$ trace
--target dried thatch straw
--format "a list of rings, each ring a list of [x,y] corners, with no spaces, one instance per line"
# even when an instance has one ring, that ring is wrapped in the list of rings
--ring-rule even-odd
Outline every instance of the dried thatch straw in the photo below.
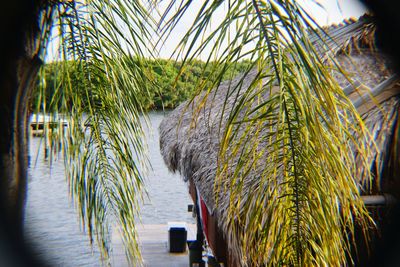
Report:
[[[335,26],[325,29],[331,37],[325,46],[320,45],[317,40],[313,41],[319,54],[327,60],[326,54],[332,53],[352,82],[341,74],[335,72],[334,77],[344,89],[350,92],[349,96],[352,101],[362,103],[357,108],[374,139],[376,146],[372,140],[369,145],[373,152],[369,161],[374,173],[379,175],[383,170],[387,161],[388,152],[397,123],[399,104],[397,81],[388,67],[388,61],[385,56],[378,52],[374,44],[375,27],[370,17],[365,16],[356,21],[346,21],[343,25]],[[238,83],[242,81],[242,77],[237,77],[231,81],[224,82],[214,92],[210,93],[201,109],[197,109],[198,104],[204,100],[204,94],[200,94],[190,104],[184,103],[178,107],[165,118],[160,126],[160,147],[165,162],[170,170],[174,172],[178,171],[183,176],[185,181],[192,180],[202,196],[211,214],[215,214],[221,223],[226,220],[229,201],[229,193],[220,193],[218,206],[215,202],[215,178],[217,174],[217,163],[222,133],[235,98],[244,93],[257,73],[257,70],[252,70],[247,75],[240,90],[233,90]],[[252,175],[247,176],[244,186],[249,193],[256,189],[258,185],[257,176],[263,172],[263,166],[258,166]],[[361,88],[367,88],[367,92],[382,83],[385,90],[377,95],[375,101],[368,97],[360,98],[360,94],[364,94],[364,90],[353,90],[353,85],[361,84]],[[239,245],[238,240],[228,240],[231,246]],[[243,196],[242,203],[246,202],[246,196]],[[267,130],[263,130],[261,134],[267,134]],[[390,79],[389,84],[383,84]],[[226,227],[221,227],[226,232]],[[314,38],[314,32],[310,38]],[[377,101],[381,103],[377,107]],[[359,170],[360,174],[365,170]],[[376,184],[380,185],[378,179]],[[379,186],[374,189],[379,190]]]

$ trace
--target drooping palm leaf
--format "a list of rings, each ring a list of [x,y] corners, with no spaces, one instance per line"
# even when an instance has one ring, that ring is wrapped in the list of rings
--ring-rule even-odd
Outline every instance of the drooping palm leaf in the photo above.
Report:
[[[352,179],[356,172],[349,145],[356,147],[361,157],[368,157],[368,151],[364,150],[365,130],[355,110],[345,97],[306,37],[310,21],[294,1],[205,1],[177,51],[184,55],[183,65],[203,52],[209,53],[207,61],[218,60],[213,74],[197,83],[199,92],[205,89],[196,109],[197,116],[208,99],[218,96],[210,90],[219,85],[225,72],[241,59],[250,58],[256,71],[248,70],[229,90],[223,105],[219,126],[220,141],[217,178],[215,184],[215,203],[229,214],[220,226],[232,235],[227,237],[231,248],[243,264],[292,265],[326,264],[333,265],[344,264],[350,244],[344,230],[353,228],[354,217],[364,227],[369,219],[360,199],[356,182]],[[104,255],[108,253],[108,230],[114,216],[122,231],[128,255],[132,261],[140,260],[135,233],[135,223],[142,184],[141,168],[139,163],[143,161],[144,141],[139,118],[141,111],[139,95],[144,95],[147,83],[140,59],[151,39],[148,14],[139,1],[95,1],[83,4],[76,2],[63,2],[52,7],[53,21],[59,24],[63,60],[75,60],[83,79],[83,95],[71,87],[73,76],[63,64],[59,65],[58,90],[53,99],[60,98],[61,110],[70,114],[65,157],[72,194],[78,205],[83,223],[92,237],[96,237]],[[166,11],[176,14],[162,16],[164,37],[176,24],[193,1],[171,1]],[[248,194],[246,178],[256,175],[260,183]],[[218,11],[225,6],[225,12],[222,20],[216,26],[212,25]],[[222,203],[221,195],[228,193],[231,200]],[[269,128],[267,136],[260,135],[261,129]],[[263,172],[254,173],[261,164]],[[49,106],[45,112],[56,110]],[[174,11],[174,3],[181,7]]]
[[[58,32],[56,36],[60,43],[58,62],[52,63],[53,68],[54,84],[41,86],[53,86],[51,100],[42,106],[42,112],[58,112],[66,115],[70,126],[58,136],[64,140],[64,157],[70,190],[79,211],[83,226],[92,240],[96,240],[105,260],[109,259],[110,245],[110,230],[115,224],[121,234],[125,245],[127,258],[133,263],[138,263],[141,259],[138,247],[135,224],[138,219],[138,202],[143,196],[143,175],[148,167],[145,140],[142,128],[143,111],[140,100],[146,96],[149,83],[146,78],[146,72],[142,65],[143,54],[150,55],[152,50],[148,45],[151,39],[152,20],[140,1],[90,1],[86,3],[71,0],[50,6],[55,18],[50,22]],[[50,137],[54,140],[57,136],[53,133]]]
[[[254,60],[254,68],[237,79],[229,86],[226,82],[219,93],[220,74],[212,82],[216,89],[200,87],[204,92],[186,107],[188,113],[193,112],[192,128],[185,133],[195,148],[197,140],[206,140],[218,138],[219,151],[217,171],[213,172],[207,168],[194,170],[195,181],[202,181],[209,186],[208,180],[215,180],[213,196],[202,195],[219,219],[219,225],[226,235],[229,249],[241,264],[250,266],[269,265],[331,265],[336,266],[345,265],[349,258],[355,224],[366,232],[371,220],[360,197],[360,184],[371,178],[368,171],[360,177],[355,163],[354,150],[364,165],[361,169],[370,170],[366,163],[371,151],[366,144],[370,137],[356,110],[347,98],[333,77],[329,68],[335,69],[334,59],[327,53],[331,66],[326,67],[327,61],[322,59],[308,38],[311,27],[317,27],[295,1],[229,1],[223,15],[219,12],[225,1],[205,1],[178,49],[188,61],[203,52],[206,46],[212,44],[212,48],[208,58],[218,58],[219,65],[229,65],[245,56]],[[173,15],[171,19],[166,21],[167,29],[175,27],[175,19],[181,15]],[[198,130],[199,127],[211,127],[208,131],[218,136],[203,137],[205,130]],[[220,120],[221,136],[214,129],[216,116]],[[219,24],[213,26],[212,21],[216,16],[225,16]],[[183,162],[179,168],[185,175],[189,175]],[[185,146],[185,155],[191,155],[190,146]],[[214,104],[213,99],[224,97],[222,108],[218,99]],[[182,13],[187,9],[185,4],[180,4]],[[230,34],[229,46],[223,44]],[[317,38],[328,38],[321,33]],[[186,138],[179,135],[175,138]],[[210,142],[215,146],[215,140]],[[207,177],[213,174],[217,177]]]

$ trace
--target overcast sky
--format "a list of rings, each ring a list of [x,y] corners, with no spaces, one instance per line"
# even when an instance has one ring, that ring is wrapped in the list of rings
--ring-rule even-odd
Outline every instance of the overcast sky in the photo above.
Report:
[[[322,25],[326,25],[339,22],[346,18],[353,17],[357,18],[366,12],[366,10],[360,2],[356,0],[317,0],[314,2],[320,3],[325,9],[318,8],[314,5],[308,4],[308,9],[317,21]],[[303,1],[309,3],[312,1]],[[306,7],[306,5],[303,6]]]
[[[367,11],[359,1],[355,0],[302,0],[303,6],[315,19],[321,26],[340,22],[347,18],[353,17],[357,18],[365,13]],[[203,1],[199,0],[194,0],[190,8],[182,18],[182,20],[174,30],[170,37],[164,46],[158,50],[160,51],[159,57],[164,58],[169,58],[179,41],[186,32],[192,23],[195,16],[202,5]],[[213,23],[219,23],[224,16],[224,10],[220,10],[221,15],[216,14]],[[202,59],[205,59],[207,53],[207,49],[202,55]],[[324,7],[323,8],[319,7],[314,1]]]
[[[307,3],[302,5],[315,19],[320,25],[325,25],[339,22],[346,18],[353,17],[357,18],[366,12],[365,8],[356,0],[302,0],[298,2]],[[184,35],[192,23],[197,13],[203,2],[202,0],[194,0],[191,5],[190,9],[185,13],[180,22],[174,30],[163,47],[158,47],[159,53],[158,57],[165,58],[170,58],[178,43]],[[56,58],[54,50],[58,45],[58,41],[54,40],[50,46],[48,51],[48,55],[46,59],[47,62],[52,61]],[[213,19],[213,24],[217,25],[224,17],[224,11],[221,7],[220,13],[221,15],[216,14]],[[203,60],[207,58],[208,51],[206,49],[201,56]],[[160,1],[161,8],[162,10],[162,5],[169,1]],[[320,7],[312,2],[317,2],[325,8]]]

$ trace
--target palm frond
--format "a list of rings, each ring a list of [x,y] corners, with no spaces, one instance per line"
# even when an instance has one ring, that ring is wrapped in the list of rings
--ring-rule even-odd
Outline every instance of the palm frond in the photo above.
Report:
[[[68,120],[68,129],[59,135],[52,134],[48,136],[54,141],[57,137],[63,139],[64,157],[71,194],[77,205],[84,228],[101,249],[105,261],[109,260],[110,244],[110,230],[115,224],[120,231],[124,242],[128,259],[133,263],[140,263],[141,259],[135,227],[139,217],[138,211],[139,207],[138,201],[143,197],[144,174],[149,166],[142,126],[144,116],[139,96],[145,96],[149,84],[142,63],[143,54],[151,55],[152,48],[148,46],[152,32],[152,19],[140,1],[91,1],[87,3],[81,3],[77,1],[64,1],[51,7],[55,18],[49,22],[58,32],[57,37],[60,44],[58,61],[52,63],[52,74],[55,78],[53,84],[42,84],[42,101],[41,112],[62,113]],[[46,106],[45,98],[46,86],[52,86],[54,90]]]
[[[327,68],[326,63],[308,38],[309,29],[318,27],[296,1],[229,1],[229,8],[225,8],[224,18],[218,25],[210,25],[214,16],[221,16],[219,9],[224,1],[205,1],[177,51],[184,54],[185,60],[189,61],[204,52],[207,46],[213,44],[208,59],[217,58],[218,65],[227,66],[243,58],[253,59],[253,69],[229,83],[220,84],[224,68],[220,68],[211,83],[215,89],[199,86],[199,95],[184,108],[192,115],[192,127],[185,133],[191,142],[204,139],[197,128],[208,127],[207,132],[217,135],[218,153],[216,172],[205,172],[203,178],[201,169],[192,171],[197,186],[203,188],[199,181],[215,180],[213,197],[203,195],[212,211],[216,212],[220,228],[224,231],[230,250],[240,263],[247,266],[274,265],[346,265],[349,258],[355,225],[360,226],[366,232],[372,221],[369,216],[360,197],[361,183],[372,178],[368,171],[360,177],[356,167],[354,153],[358,154],[365,165],[364,170],[370,170],[366,163],[371,152],[366,144],[370,139],[369,133],[356,110],[333,77],[331,70],[336,68],[334,63]],[[166,28],[175,26],[175,20],[181,15],[174,15],[171,20],[166,20]],[[216,107],[213,99],[222,98],[223,107]],[[190,175],[184,162],[181,170],[185,176]],[[214,132],[215,119],[219,119],[220,130]],[[191,155],[190,148],[185,148],[184,154]],[[229,34],[229,46],[224,44]],[[334,58],[329,58],[330,62],[336,62]]]
[[[191,26],[175,51],[178,56],[183,55],[182,67],[203,53],[208,53],[204,70],[214,61],[212,74],[199,80],[197,85],[199,96],[189,103],[195,103],[189,136],[205,113],[204,107],[217,98],[222,97],[217,123],[218,153],[213,196],[209,202],[220,210],[220,226],[225,232],[231,250],[242,265],[345,265],[349,254],[355,223],[366,229],[370,220],[359,195],[359,182],[369,179],[370,174],[366,172],[356,180],[357,171],[353,153],[357,153],[359,158],[368,159],[370,151],[365,143],[369,135],[355,108],[344,94],[307,36],[313,22],[295,1],[204,1]],[[146,163],[144,138],[139,117],[142,113],[140,96],[145,95],[148,84],[141,58],[152,54],[152,20],[141,1],[110,0],[106,1],[95,0],[87,3],[62,2],[51,7],[49,23],[57,22],[61,47],[60,57],[64,62],[54,65],[59,78],[53,83],[56,89],[49,104],[42,106],[44,112],[59,112],[69,114],[69,127],[67,133],[59,133],[64,139],[65,156],[71,192],[78,206],[83,223],[92,238],[96,237],[106,259],[109,252],[108,229],[115,220],[121,229],[129,258],[133,262],[141,261],[136,239],[135,226],[143,183],[143,170]],[[165,38],[194,1],[171,1],[158,26]],[[221,83],[225,73],[242,59],[250,59],[253,63],[241,76],[226,83]],[[80,74],[76,78],[66,64],[74,64]],[[72,88],[72,79],[82,80],[82,88]],[[249,185],[247,177],[257,177],[257,183]],[[229,87],[225,93],[211,90],[220,87]],[[218,13],[224,8],[222,20],[214,20]],[[213,132],[212,123],[207,122],[207,132]],[[174,12],[174,3],[179,7]]]

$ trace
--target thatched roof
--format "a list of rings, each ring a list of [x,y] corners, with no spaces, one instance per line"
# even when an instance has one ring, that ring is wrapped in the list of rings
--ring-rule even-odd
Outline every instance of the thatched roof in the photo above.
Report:
[[[213,189],[217,170],[217,160],[222,133],[220,131],[225,126],[236,95],[228,96],[228,102],[223,105],[227,95],[231,93],[229,88],[233,88],[242,80],[240,76],[232,80],[221,84],[214,92],[210,94],[200,112],[196,112],[197,103],[204,97],[200,94],[190,105],[183,103],[167,116],[160,125],[160,143],[162,156],[169,169],[174,172],[178,171],[183,176],[185,181],[191,178],[205,201],[210,212],[216,214],[221,222],[226,219],[229,202],[229,195],[221,196],[221,201],[217,208],[214,202],[215,198]],[[358,109],[364,120],[366,125],[373,135],[378,146],[370,160],[371,168],[376,168],[377,172],[381,172],[387,155],[387,148],[390,144],[398,116],[399,103],[398,90],[392,89],[382,93],[382,89],[393,88],[397,80],[388,67],[388,60],[378,52],[374,45],[375,28],[372,19],[365,15],[357,21],[353,20],[325,29],[333,39],[328,42],[329,48],[320,46],[315,39],[314,43],[323,58],[326,53],[333,53],[343,69],[347,72],[355,84],[360,84],[371,89],[378,87],[377,98],[382,104],[379,108],[371,101],[367,104],[361,100]],[[348,80],[344,78],[342,74],[336,74],[336,78],[343,89],[351,92],[353,89]],[[247,74],[240,94],[242,94],[257,73],[255,69]],[[250,193],[257,184],[255,172],[254,179],[250,177],[245,182]],[[359,98],[359,93],[350,93],[350,98],[357,102]],[[225,203],[223,197],[228,198]],[[315,37],[311,35],[311,40]]]

